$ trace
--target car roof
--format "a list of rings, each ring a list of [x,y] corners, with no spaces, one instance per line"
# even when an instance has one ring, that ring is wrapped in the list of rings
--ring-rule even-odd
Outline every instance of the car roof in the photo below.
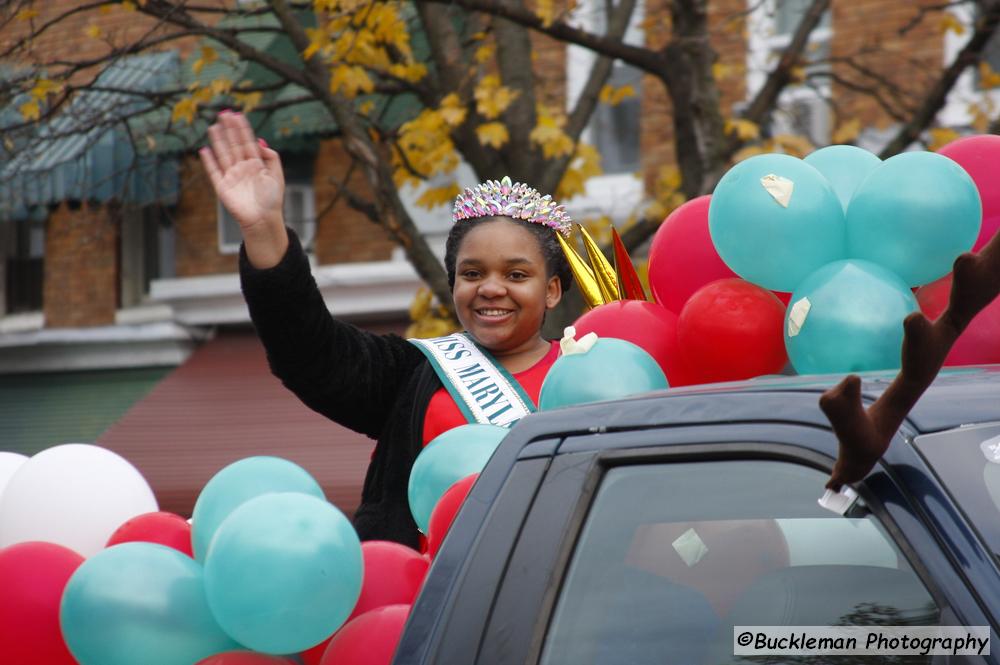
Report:
[[[818,406],[819,395],[842,380],[843,374],[829,375],[768,377],[738,382],[675,388],[610,402],[595,403],[551,410],[534,414],[517,425],[518,439],[524,443],[544,438],[591,432],[643,429],[690,424],[737,422],[793,422],[828,428],[829,422]],[[1000,421],[1000,365],[944,369],[907,416],[907,426],[915,435],[946,430],[969,424]],[[861,373],[863,399],[869,404],[883,393],[897,374],[893,372]]]

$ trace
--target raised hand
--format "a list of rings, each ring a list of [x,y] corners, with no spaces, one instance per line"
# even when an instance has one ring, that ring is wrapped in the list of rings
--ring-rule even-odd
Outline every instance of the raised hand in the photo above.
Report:
[[[221,202],[240,225],[248,255],[253,265],[259,268],[273,267],[280,260],[287,247],[282,211],[284,191],[284,178],[278,154],[256,138],[245,116],[239,113],[225,111],[219,114],[217,122],[208,129],[209,145],[199,151],[203,165]]]

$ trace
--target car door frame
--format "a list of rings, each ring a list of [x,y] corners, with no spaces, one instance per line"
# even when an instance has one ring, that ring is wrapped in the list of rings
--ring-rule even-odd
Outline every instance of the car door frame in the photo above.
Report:
[[[829,429],[796,423],[755,422],[697,425],[571,436],[563,440],[546,470],[493,596],[492,606],[481,635],[475,661],[460,661],[499,665],[537,664],[552,615],[574,548],[601,480],[609,469],[622,465],[718,459],[765,459],[795,463],[828,472],[833,468],[834,456],[823,451],[836,450],[836,440]],[[857,487],[871,511],[889,533],[941,607],[969,625],[990,625],[978,599],[965,588],[967,578],[955,569],[954,558],[943,550],[937,537],[915,516],[920,514],[893,477],[899,464],[910,465],[914,460],[898,455],[890,457]],[[440,653],[434,662],[459,662],[452,653]],[[906,446],[903,432],[894,447]],[[817,498],[823,489],[817,486]]]

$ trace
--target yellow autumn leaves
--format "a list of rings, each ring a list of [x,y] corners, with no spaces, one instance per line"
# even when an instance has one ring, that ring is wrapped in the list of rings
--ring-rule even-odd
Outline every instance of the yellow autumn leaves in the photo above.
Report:
[[[406,338],[430,338],[442,336],[458,331],[462,328],[449,313],[447,309],[434,302],[433,293],[427,288],[421,287],[415,295],[409,311],[411,322],[405,333]]]
[[[469,109],[454,92],[445,97],[437,108],[424,109],[413,119],[401,126],[393,155],[394,177],[397,186],[411,185],[419,186],[424,179],[452,174],[460,160],[451,133],[468,120]],[[536,123],[528,138],[546,159],[569,157],[569,164],[555,194],[557,198],[566,199],[583,192],[586,180],[601,173],[600,155],[594,146],[575,142],[565,133],[566,114],[560,109],[540,103],[536,105]],[[510,142],[510,134],[507,126],[500,118],[519,97],[519,92],[503,85],[497,74],[489,73],[479,78],[472,92],[475,114],[484,121],[474,127],[476,138],[485,147],[499,150]],[[452,181],[444,186],[426,188],[416,202],[428,209],[451,202],[460,190]],[[635,93],[631,86],[616,88],[607,85],[601,92],[601,102],[616,104]]]
[[[233,104],[245,112],[251,112],[260,102],[263,94],[259,91],[249,92],[242,92],[237,88],[249,85],[249,81],[244,81],[237,87],[231,80],[220,76],[203,84],[196,82],[188,86],[189,94],[176,102],[172,109],[171,117],[173,122],[181,121],[189,124],[193,123],[199,107],[210,103],[218,97],[228,95]]]
[[[427,73],[426,65],[415,60],[410,41],[410,33],[404,16],[405,6],[399,2],[332,2],[328,0],[317,0],[314,4],[316,11],[330,18],[322,26],[305,30],[310,42],[303,54],[304,59],[319,57],[330,69],[329,91],[351,98],[374,91],[376,82],[372,75],[413,83],[423,80]]]
[[[22,117],[28,121],[35,121],[40,119],[43,105],[49,96],[57,94],[64,90],[64,84],[45,78],[40,78],[34,81],[29,91],[29,100],[19,106],[19,110]]]

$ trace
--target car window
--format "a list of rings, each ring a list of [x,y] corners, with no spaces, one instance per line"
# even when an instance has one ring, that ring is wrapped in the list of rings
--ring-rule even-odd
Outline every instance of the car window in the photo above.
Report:
[[[973,524],[986,544],[994,554],[1000,555],[1000,426],[994,424],[960,428],[956,430],[917,437],[916,446],[941,480],[943,485]]]
[[[841,517],[816,504],[827,476],[812,468],[774,461],[745,460],[640,465],[612,468],[604,475],[574,550],[547,632],[540,662],[544,665],[635,665],[675,663],[686,665],[762,661],[732,656],[733,626],[940,625],[942,616],[934,600],[878,520],[871,516]],[[826,663],[831,657],[799,656],[764,662]],[[930,662],[928,658],[895,657],[892,662]]]

